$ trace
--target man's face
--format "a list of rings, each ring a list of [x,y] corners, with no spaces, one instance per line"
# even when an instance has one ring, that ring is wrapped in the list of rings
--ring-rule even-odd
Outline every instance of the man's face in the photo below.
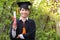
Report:
[[[30,11],[26,9],[22,8],[20,11],[21,16],[25,18],[26,17],[28,17]]]

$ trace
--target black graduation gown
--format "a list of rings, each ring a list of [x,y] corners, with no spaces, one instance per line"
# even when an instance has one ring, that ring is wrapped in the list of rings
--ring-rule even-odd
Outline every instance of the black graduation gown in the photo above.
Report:
[[[25,39],[24,40],[35,40],[35,38],[36,26],[34,21],[30,19],[29,19],[25,21],[25,25],[26,31],[27,33],[23,35]],[[23,40],[23,39],[18,38],[20,39],[17,38],[18,34],[21,34],[22,32],[23,24],[22,20],[17,20],[17,24],[16,37],[14,39],[12,36],[12,29],[11,27],[10,34],[10,39],[13,40]]]

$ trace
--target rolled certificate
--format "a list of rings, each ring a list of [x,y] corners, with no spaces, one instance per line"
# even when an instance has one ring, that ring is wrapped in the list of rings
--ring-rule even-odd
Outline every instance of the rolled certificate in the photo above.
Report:
[[[14,14],[14,18],[16,18],[16,12],[14,10],[13,16]]]
[[[17,26],[16,21],[16,12],[14,10],[13,16],[14,20],[13,25],[14,29],[18,28],[15,26]]]

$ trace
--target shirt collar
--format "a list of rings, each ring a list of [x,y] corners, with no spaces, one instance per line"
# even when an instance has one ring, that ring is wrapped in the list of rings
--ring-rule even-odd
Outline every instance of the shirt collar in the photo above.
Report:
[[[22,20],[22,17],[20,17],[19,20]],[[26,17],[26,20],[28,20],[28,17]]]

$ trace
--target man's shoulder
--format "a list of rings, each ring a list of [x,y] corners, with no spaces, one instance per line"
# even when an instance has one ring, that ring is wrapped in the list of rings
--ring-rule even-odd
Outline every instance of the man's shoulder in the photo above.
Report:
[[[28,19],[29,22],[34,22],[34,20],[32,19]]]
[[[32,19],[27,19],[30,21],[35,21]]]
[[[36,22],[32,19],[29,19],[28,17],[28,22]],[[21,20],[17,19],[16,18],[17,22],[21,22],[19,21]]]

